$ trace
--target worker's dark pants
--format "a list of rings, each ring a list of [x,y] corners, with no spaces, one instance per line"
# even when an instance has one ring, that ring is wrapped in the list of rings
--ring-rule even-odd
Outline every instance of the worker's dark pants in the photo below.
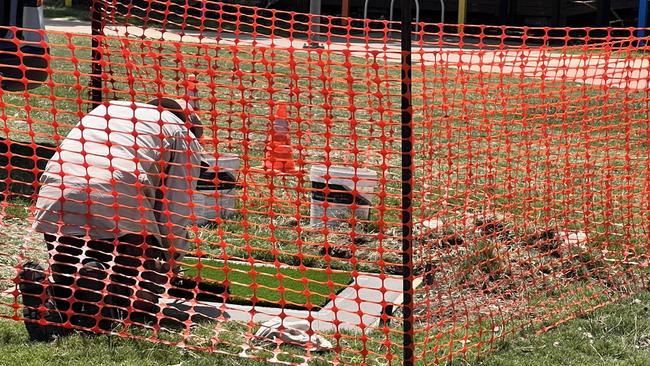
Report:
[[[50,267],[53,280],[50,289],[51,298],[55,300],[60,322],[67,322],[70,308],[72,312],[69,321],[74,325],[88,329],[95,327],[106,330],[127,319],[129,323],[144,324],[155,323],[160,310],[158,299],[164,291],[169,267],[163,260],[163,252],[155,238],[138,235],[125,235],[116,239],[98,240],[85,240],[79,237],[65,236],[56,237],[46,234],[45,238],[50,256]]]

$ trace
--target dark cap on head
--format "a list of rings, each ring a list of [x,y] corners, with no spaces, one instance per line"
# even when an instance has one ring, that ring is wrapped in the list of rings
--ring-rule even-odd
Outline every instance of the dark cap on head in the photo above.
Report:
[[[201,120],[196,114],[190,103],[182,99],[176,99],[166,98],[156,98],[146,103],[148,104],[161,107],[171,112],[184,122],[188,122],[193,126],[189,128],[196,137],[199,138],[203,135],[203,129]]]

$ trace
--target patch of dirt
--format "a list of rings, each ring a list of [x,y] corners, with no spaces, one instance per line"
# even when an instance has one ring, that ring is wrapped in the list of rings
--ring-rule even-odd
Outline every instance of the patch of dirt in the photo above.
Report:
[[[526,231],[517,230],[507,215],[461,213],[439,220],[430,220],[417,224],[414,229],[414,268],[416,275],[422,275],[425,282],[415,293],[415,302],[419,305],[414,314],[422,323],[442,325],[448,322],[468,321],[483,318],[506,318],[530,315],[541,322],[557,301],[549,299],[549,304],[535,302],[552,298],[574,284],[583,283],[613,291],[629,292],[629,284],[633,283],[632,274],[620,265],[605,261],[601,250],[589,240],[584,232],[553,228],[530,228]],[[343,225],[335,228],[309,230],[302,233],[303,241],[315,244],[307,247],[316,255],[326,255],[328,247],[331,262],[355,263],[358,269],[393,274],[402,274],[401,227],[384,228],[381,232],[373,227]]]

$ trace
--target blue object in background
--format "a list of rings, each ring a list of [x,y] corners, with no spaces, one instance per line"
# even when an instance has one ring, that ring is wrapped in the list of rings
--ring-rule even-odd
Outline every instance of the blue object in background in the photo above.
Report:
[[[645,29],[647,25],[648,1],[649,0],[640,0],[639,4],[638,23],[637,37],[641,38],[644,37],[646,32]],[[639,46],[645,46],[645,42],[642,40],[639,41]]]

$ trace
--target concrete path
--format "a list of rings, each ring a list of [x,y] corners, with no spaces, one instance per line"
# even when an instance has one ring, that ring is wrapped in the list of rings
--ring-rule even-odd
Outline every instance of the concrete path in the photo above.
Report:
[[[459,69],[476,72],[498,74],[514,78],[524,77],[541,79],[547,82],[573,82],[606,87],[627,88],[633,90],[648,89],[650,60],[646,55],[624,58],[617,58],[605,53],[592,52],[588,53],[566,54],[549,49],[523,48],[510,48],[501,50],[468,48],[464,49],[439,47],[428,45],[413,49],[413,60],[415,67],[423,63],[425,67],[433,67],[439,69]],[[228,45],[245,45],[255,47],[275,47],[302,51],[305,41],[278,37],[259,36],[255,38],[244,35],[235,38],[231,33],[199,32],[161,31],[131,26],[107,26],[105,35],[142,37],[173,42],[180,41],[192,43]],[[401,59],[400,44],[395,42],[383,43],[366,43],[358,41],[350,43],[334,42],[324,44],[326,51],[334,53],[348,51],[355,56],[365,58],[375,58],[380,63],[399,63]],[[51,31],[90,34],[90,26],[88,22],[47,19],[46,28]]]

